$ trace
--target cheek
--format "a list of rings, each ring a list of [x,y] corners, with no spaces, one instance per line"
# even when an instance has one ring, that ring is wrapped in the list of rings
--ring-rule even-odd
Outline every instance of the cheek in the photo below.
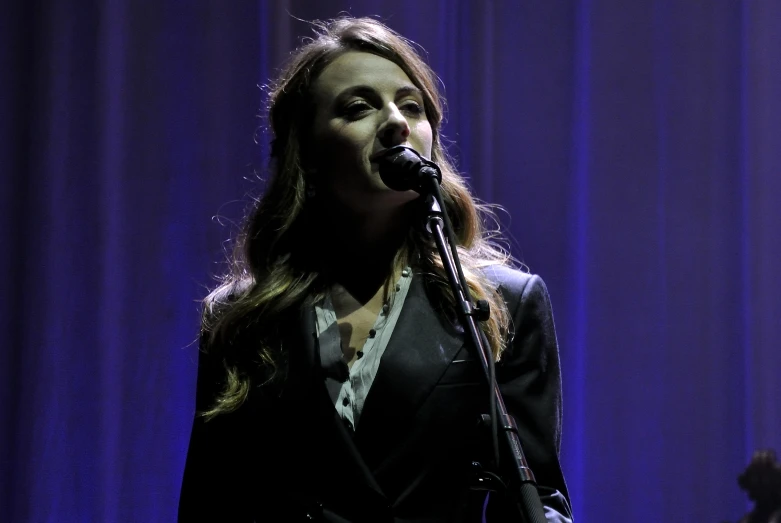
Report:
[[[324,168],[331,168],[337,166],[344,166],[358,163],[362,156],[364,145],[361,139],[360,133],[356,133],[354,129],[341,127],[339,128],[330,128],[316,134],[315,137],[317,156],[317,162]]]
[[[323,152],[331,152],[333,148],[337,148],[343,151],[348,151],[352,150],[357,151],[364,148],[366,141],[366,131],[357,125],[352,125],[343,124],[327,126],[315,135],[318,142],[318,149]]]
[[[433,134],[431,126],[428,122],[419,122],[413,129],[412,137],[414,140],[414,145],[416,150],[425,156],[429,158],[431,157],[433,141]]]

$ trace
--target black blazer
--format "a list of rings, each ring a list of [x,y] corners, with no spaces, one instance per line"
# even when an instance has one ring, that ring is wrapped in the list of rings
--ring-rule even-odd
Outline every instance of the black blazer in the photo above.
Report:
[[[477,426],[478,415],[488,411],[488,395],[479,362],[465,345],[462,330],[441,317],[428,297],[424,275],[416,274],[371,388],[354,435],[348,432],[330,401],[320,369],[313,307],[304,307],[283,324],[289,360],[289,376],[280,391],[270,387],[253,387],[246,402],[236,411],[207,422],[195,417],[184,476],[179,507],[179,521],[262,522],[298,521],[427,523],[480,522],[486,494],[468,488],[472,481],[475,462],[488,463],[491,448],[486,430]],[[501,267],[486,272],[499,287],[512,315],[514,336],[496,372],[508,410],[517,420],[523,449],[535,475],[549,521],[571,522],[567,492],[558,457],[561,425],[561,389],[558,350],[548,293],[541,278]],[[223,366],[208,354],[200,353],[196,405],[198,411],[209,407],[222,386]],[[516,521],[492,493],[486,521]]]

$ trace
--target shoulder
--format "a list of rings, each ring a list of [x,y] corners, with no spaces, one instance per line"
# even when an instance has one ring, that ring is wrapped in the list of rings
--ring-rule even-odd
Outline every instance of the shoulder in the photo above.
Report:
[[[506,305],[512,324],[511,331],[515,332],[526,327],[532,328],[536,325],[553,330],[553,311],[548,290],[543,280],[540,276],[502,265],[495,265],[483,269],[483,274],[501,295]]]
[[[541,277],[506,265],[492,265],[482,269],[483,274],[504,297],[506,302],[511,306],[522,298],[527,297],[532,293],[540,293],[547,296],[547,289]]]
[[[487,266],[482,269],[484,276],[498,288],[502,288],[507,291],[520,294],[534,275],[506,265],[501,265],[500,264]]]
[[[235,304],[249,295],[254,285],[254,281],[248,277],[233,279],[227,279],[220,285],[209,293],[203,300],[203,316],[209,319],[215,319],[227,310],[235,306]]]

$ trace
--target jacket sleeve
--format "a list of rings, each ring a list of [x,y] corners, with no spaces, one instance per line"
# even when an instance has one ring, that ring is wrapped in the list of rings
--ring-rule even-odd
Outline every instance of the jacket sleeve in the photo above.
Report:
[[[503,356],[497,366],[497,380],[509,414],[513,416],[517,422],[521,444],[527,461],[535,476],[538,490],[549,522],[572,522],[572,517],[568,494],[559,459],[562,417],[562,398],[559,354],[550,300],[546,286],[540,277],[513,271],[512,278],[504,278],[500,287],[510,308],[511,318],[511,339]]]
[[[196,408],[185,466],[180,495],[178,517],[178,522],[243,521],[253,521],[247,503],[249,482],[237,480],[245,475],[240,466],[249,458],[241,454],[241,449],[246,448],[242,433],[238,428],[242,412],[219,415],[208,422],[199,414],[211,407],[224,385],[224,370],[220,359],[204,351],[203,338],[200,344],[196,392]]]

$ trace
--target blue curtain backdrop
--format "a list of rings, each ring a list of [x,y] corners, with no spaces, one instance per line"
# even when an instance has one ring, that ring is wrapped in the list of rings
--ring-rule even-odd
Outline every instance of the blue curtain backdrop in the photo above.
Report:
[[[193,411],[198,303],[220,269],[226,245],[265,166],[266,141],[253,142],[263,97],[260,89],[308,29],[299,19],[328,18],[342,12],[378,16],[424,47],[447,88],[451,150],[479,197],[508,209],[502,217],[515,255],[547,280],[554,303],[565,377],[564,465],[578,521],[587,523],[736,520],[748,507],[735,479],[757,447],[781,447],[781,70],[781,3],[775,0],[655,1],[602,0],[525,2],[475,0],[317,1],[42,0],[10,3],[0,12],[0,222],[3,342],[0,357],[0,522],[121,522],[173,521]]]

